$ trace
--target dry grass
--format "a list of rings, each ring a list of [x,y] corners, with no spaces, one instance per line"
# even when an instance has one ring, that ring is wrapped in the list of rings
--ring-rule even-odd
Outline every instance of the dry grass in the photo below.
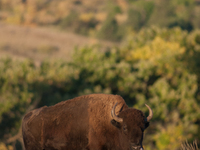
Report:
[[[102,44],[105,46],[109,46],[113,45],[112,43],[104,42],[99,41],[95,39],[89,38],[71,33],[62,32],[55,29],[45,28],[38,28],[17,26],[0,23],[0,57],[9,56],[19,59],[29,58],[32,59],[37,62],[41,62],[42,60],[49,59],[53,60],[54,59],[61,59],[70,60],[74,47],[82,47],[87,45]]]
[[[188,141],[187,141],[183,143],[182,142],[181,149],[182,150],[199,150],[197,140],[193,141],[193,143],[189,144]]]

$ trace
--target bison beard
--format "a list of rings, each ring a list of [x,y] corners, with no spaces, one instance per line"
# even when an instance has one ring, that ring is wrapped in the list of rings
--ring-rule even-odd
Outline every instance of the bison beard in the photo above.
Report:
[[[78,150],[76,149],[85,150],[143,150],[142,144],[143,136],[143,132],[148,126],[151,119],[153,115],[151,108],[147,105],[149,111],[149,115],[146,119],[143,113],[139,110],[132,108],[128,108],[124,100],[121,96],[116,95],[102,94],[92,94],[78,97],[73,99],[61,102],[53,106],[48,107],[46,106],[32,111],[25,115],[22,122],[22,130],[24,143],[26,150]]]

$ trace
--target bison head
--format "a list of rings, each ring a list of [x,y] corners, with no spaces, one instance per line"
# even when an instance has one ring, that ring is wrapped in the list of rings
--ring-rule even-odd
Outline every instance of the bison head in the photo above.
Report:
[[[121,147],[122,145],[124,149],[135,150],[143,150],[142,142],[143,140],[143,133],[145,129],[149,126],[149,122],[153,116],[153,113],[151,109],[148,105],[144,104],[148,107],[149,111],[149,116],[146,118],[143,113],[139,110],[133,108],[129,108],[124,110],[120,112],[118,116],[115,113],[115,109],[117,105],[117,103],[116,103],[113,108],[111,112],[112,118],[111,123],[120,130],[120,141]]]

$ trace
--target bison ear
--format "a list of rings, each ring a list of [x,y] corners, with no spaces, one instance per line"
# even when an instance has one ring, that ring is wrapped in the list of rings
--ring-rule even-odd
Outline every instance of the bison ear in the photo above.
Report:
[[[121,124],[113,119],[111,120],[111,124],[120,129],[121,128]]]

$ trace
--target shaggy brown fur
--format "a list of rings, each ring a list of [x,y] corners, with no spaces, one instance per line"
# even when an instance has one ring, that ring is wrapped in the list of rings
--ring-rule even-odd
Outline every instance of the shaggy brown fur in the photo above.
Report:
[[[148,126],[148,122],[145,122],[145,118],[143,113],[139,110],[134,109],[127,106],[124,100],[121,96],[116,95],[100,94],[92,94],[90,95],[82,96],[69,100],[61,102],[53,106],[47,107],[46,106],[32,111],[27,114],[23,119],[22,126],[23,137],[26,150],[96,150],[121,150],[142,149],[142,145],[143,133],[144,129]],[[116,114],[123,119],[123,123],[116,122],[111,115],[111,111],[113,107],[116,103],[118,103],[115,110]]]

